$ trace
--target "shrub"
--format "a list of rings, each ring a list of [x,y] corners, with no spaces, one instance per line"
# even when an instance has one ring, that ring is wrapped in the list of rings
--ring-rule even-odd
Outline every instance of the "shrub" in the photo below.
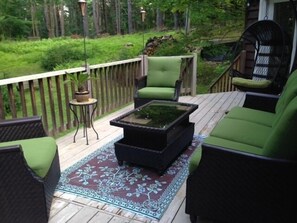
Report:
[[[41,59],[41,64],[43,68],[49,71],[53,70],[59,65],[79,60],[84,60],[84,55],[82,51],[73,47],[70,45],[64,45],[60,46],[58,45],[51,48],[47,51],[45,53]]]

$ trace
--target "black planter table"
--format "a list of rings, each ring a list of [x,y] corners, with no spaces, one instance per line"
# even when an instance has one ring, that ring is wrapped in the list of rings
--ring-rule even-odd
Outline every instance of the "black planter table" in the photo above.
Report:
[[[115,143],[115,152],[119,165],[122,165],[124,161],[143,166],[154,168],[161,174],[165,171],[170,164],[176,159],[187,146],[191,144],[194,132],[194,123],[189,122],[189,115],[198,108],[198,105],[167,101],[160,101],[154,100],[123,115],[115,119],[110,121],[110,124],[116,126],[123,127],[124,137]]]

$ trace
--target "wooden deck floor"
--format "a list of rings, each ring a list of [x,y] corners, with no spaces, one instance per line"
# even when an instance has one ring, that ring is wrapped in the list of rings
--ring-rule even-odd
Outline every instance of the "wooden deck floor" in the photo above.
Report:
[[[151,223],[157,223],[158,221],[154,220],[117,208],[98,202],[93,201],[66,193],[56,192],[51,209],[50,223],[83,223],[87,222],[92,223],[124,223],[128,222],[133,223],[138,223],[142,222]],[[92,129],[88,129],[89,137],[89,145],[86,145],[86,140],[82,136],[82,130],[78,132],[76,143],[73,143],[73,131],[63,137],[57,139],[60,157],[61,170],[63,170],[112,140],[122,134],[122,128],[109,125],[109,121],[134,108],[132,104],[120,110],[98,120],[94,122],[94,126],[99,134],[100,139],[98,141]],[[200,134],[207,135],[221,118],[224,116],[225,112],[238,105],[242,105],[245,97],[243,92],[227,92],[225,93],[196,95],[196,97],[187,96],[181,97],[179,101],[182,102],[198,104],[199,108],[190,116],[190,121],[195,122],[195,134]],[[185,214],[185,192],[186,184],[184,183],[162,218],[158,223],[186,223],[190,222],[189,216]]]

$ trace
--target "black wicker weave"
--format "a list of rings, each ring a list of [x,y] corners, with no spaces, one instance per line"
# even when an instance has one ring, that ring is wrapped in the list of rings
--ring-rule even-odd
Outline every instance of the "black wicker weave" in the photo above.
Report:
[[[239,72],[238,67],[231,70],[230,75],[233,77],[239,77],[247,79],[253,79],[256,81],[265,79],[267,80],[271,80],[272,82],[267,88],[253,88],[239,85],[235,85],[236,88],[243,91],[249,91],[279,94],[286,82],[288,76],[291,56],[291,46],[289,37],[279,24],[272,20],[261,20],[252,24],[244,31],[239,40],[233,54],[236,56],[241,50],[245,50],[247,54],[246,64],[244,73]]]
[[[253,222],[270,223],[278,223],[283,222],[290,223],[297,222],[297,214],[295,206],[297,197],[297,184],[295,179],[297,171],[297,162],[293,161],[267,158],[204,144],[202,147],[202,158],[197,169],[187,178],[186,203],[186,213],[190,214],[192,223],[196,222],[197,216],[220,222],[234,222],[238,223],[243,222],[249,223]]]
[[[0,222],[3,223],[36,223],[48,222],[51,204],[54,191],[60,176],[60,168],[58,150],[53,160],[49,171],[45,177],[41,178],[34,173],[27,164],[19,144],[14,146],[4,147],[0,147]],[[40,116],[4,121],[0,121],[0,141],[2,142],[33,138],[46,136]]]

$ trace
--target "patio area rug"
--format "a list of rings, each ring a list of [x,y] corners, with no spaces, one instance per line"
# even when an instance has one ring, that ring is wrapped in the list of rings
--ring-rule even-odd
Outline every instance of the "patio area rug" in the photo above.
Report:
[[[114,152],[114,144],[115,140],[100,148],[77,163],[62,172],[59,184],[57,190],[74,194],[94,200],[106,203],[154,219],[159,220],[166,210],[177,192],[186,179],[188,174],[188,161],[193,152],[200,142],[201,137],[194,136],[192,143],[166,171],[161,177],[155,170],[126,164],[125,161],[123,166],[118,165]]]

